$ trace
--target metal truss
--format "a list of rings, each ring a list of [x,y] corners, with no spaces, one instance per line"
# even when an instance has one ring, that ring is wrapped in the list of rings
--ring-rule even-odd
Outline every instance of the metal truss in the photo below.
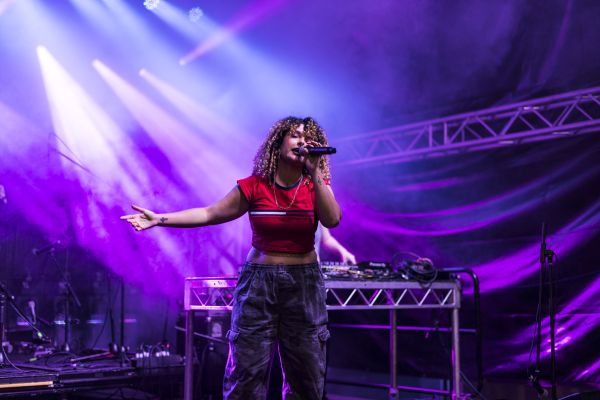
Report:
[[[453,308],[460,307],[460,298],[459,293],[460,287],[457,282],[436,282],[425,286],[417,282],[411,281],[326,281],[327,299],[327,310],[334,310],[403,309],[426,308]]]
[[[389,311],[390,319],[390,383],[388,387],[389,399],[398,398],[397,365],[397,310],[402,309],[435,308],[451,309],[452,329],[452,350],[451,355],[453,391],[440,391],[436,389],[403,387],[403,389],[423,393],[443,394],[458,400],[463,398],[460,380],[460,340],[459,311],[461,304],[461,285],[459,280],[434,282],[426,285],[413,281],[355,280],[326,280],[327,310],[366,310],[385,309]],[[233,294],[237,279],[232,277],[197,278],[193,277],[185,279],[184,296],[184,309],[186,314],[185,353],[186,360],[193,360],[194,312],[202,310],[232,310]],[[193,400],[193,362],[187,362],[184,371],[184,400]]]
[[[417,282],[406,281],[325,280],[325,285],[327,293],[327,310],[405,309],[426,308],[460,308],[460,283],[456,281],[435,282],[425,286]],[[184,310],[231,310],[233,302],[233,292],[236,282],[236,277],[224,277],[220,278],[187,278],[185,282],[184,303]]]
[[[237,281],[237,277],[229,277],[205,278],[203,277],[199,278],[193,277],[185,279],[184,288],[184,310],[210,310],[214,311],[223,310],[231,310],[233,303],[233,292]]]
[[[380,130],[353,136],[338,142],[338,147],[348,160],[339,164],[346,165],[359,165],[377,162],[386,163],[404,162],[476,151],[486,149],[511,146],[531,142],[561,138],[595,132],[600,132],[600,86],[502,106]]]

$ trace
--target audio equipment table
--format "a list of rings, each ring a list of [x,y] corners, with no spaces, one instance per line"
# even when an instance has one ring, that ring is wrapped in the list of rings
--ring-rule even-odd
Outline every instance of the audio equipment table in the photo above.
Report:
[[[398,399],[397,368],[397,310],[406,309],[450,309],[452,313],[452,393],[429,389],[403,388],[424,393],[448,394],[455,400],[461,399],[460,367],[459,314],[461,303],[461,285],[459,280],[455,279],[433,282],[426,285],[416,281],[398,280],[339,280],[325,279],[327,295],[327,309],[332,311],[343,310],[373,310],[380,309],[389,310],[390,336],[390,372],[389,399]],[[231,310],[233,302],[233,293],[237,278],[229,275],[229,277],[186,277],[184,289],[184,308],[186,315],[185,351],[186,360],[184,376],[184,400],[192,400],[193,386],[192,382],[193,370],[192,354],[194,333],[193,322],[194,312],[202,310]]]

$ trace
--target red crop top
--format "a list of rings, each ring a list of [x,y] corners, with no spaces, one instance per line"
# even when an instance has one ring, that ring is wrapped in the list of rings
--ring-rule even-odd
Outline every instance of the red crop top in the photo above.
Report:
[[[237,181],[240,190],[250,204],[249,215],[252,231],[252,246],[261,251],[301,254],[311,252],[314,248],[314,240],[318,222],[315,210],[315,195],[313,181],[305,177],[298,184],[288,188],[281,187],[275,183],[274,187],[269,185],[267,179],[256,176],[251,176]],[[276,197],[275,201],[274,190]]]

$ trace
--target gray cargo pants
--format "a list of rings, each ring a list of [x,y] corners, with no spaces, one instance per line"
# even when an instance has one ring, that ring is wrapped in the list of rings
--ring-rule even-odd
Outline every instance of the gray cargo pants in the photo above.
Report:
[[[266,395],[269,364],[276,344],[279,348],[283,372],[283,400],[321,400],[324,387],[326,342],[329,337],[327,326],[326,298],[323,276],[318,264],[286,265],[266,265],[246,263],[241,271],[234,294],[231,329],[227,335],[229,342],[229,353],[224,380],[223,396],[225,400],[263,400]]]

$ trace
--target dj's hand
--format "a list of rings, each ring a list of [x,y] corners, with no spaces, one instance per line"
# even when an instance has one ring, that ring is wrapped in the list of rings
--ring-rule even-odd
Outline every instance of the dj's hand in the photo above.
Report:
[[[340,255],[342,259],[342,263],[356,265],[356,260],[355,256],[346,249],[343,246],[341,250],[340,248]]]

